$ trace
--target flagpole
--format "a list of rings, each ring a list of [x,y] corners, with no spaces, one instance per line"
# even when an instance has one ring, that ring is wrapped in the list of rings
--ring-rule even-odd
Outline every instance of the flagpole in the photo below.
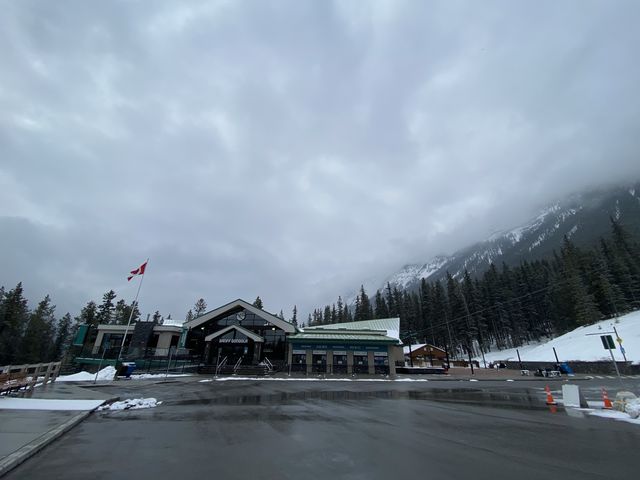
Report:
[[[132,307],[121,345],[117,359],[116,364],[116,368],[119,361],[120,361],[127,334],[130,327],[131,321],[137,305],[137,301],[146,272],[146,267],[149,261],[149,258],[146,259],[144,271],[142,275]]]

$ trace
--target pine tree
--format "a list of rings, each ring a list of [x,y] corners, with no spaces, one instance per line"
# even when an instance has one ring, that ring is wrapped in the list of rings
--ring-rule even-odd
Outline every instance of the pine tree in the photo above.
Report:
[[[331,324],[331,310],[329,305],[326,305],[324,308],[323,320],[323,324]]]
[[[4,365],[13,363],[19,360],[18,356],[20,344],[28,319],[28,314],[27,301],[23,296],[23,289],[21,281],[16,287],[8,292],[4,293],[0,310],[0,364]]]
[[[357,320],[367,320],[373,318],[373,309],[370,302],[369,298],[364,289],[362,284],[361,287],[357,300],[358,300],[354,318],[357,322]]]
[[[50,360],[53,353],[54,319],[55,306],[51,305],[51,300],[48,294],[44,299],[39,303],[35,311],[31,314],[23,336],[21,340],[20,357],[22,363],[33,363],[46,362]]]
[[[98,325],[97,304],[93,301],[89,301],[86,306],[82,308],[80,315],[77,317],[77,321],[81,324],[96,326]]]
[[[186,316],[186,320],[184,321],[188,322],[194,319],[194,316],[192,311],[191,309],[187,312]]]
[[[255,308],[263,309],[263,303],[260,297],[261,296],[258,296],[253,303],[253,306],[257,307]]]
[[[433,284],[432,299],[432,318],[434,323],[439,326],[435,330],[435,334],[434,343],[440,346],[444,346],[448,345],[450,351],[453,341],[449,324],[449,317],[446,297],[446,293],[441,282],[437,281]]]
[[[450,319],[448,326],[451,333],[452,351],[457,352],[461,343],[466,344],[468,340],[468,328],[466,311],[464,307],[464,303],[459,292],[459,286],[456,280],[447,272],[446,284],[447,296],[447,300]]]
[[[103,300],[102,304],[98,307],[97,320],[99,324],[109,324],[114,320],[114,316],[115,306],[113,302],[117,295],[112,289],[103,295]]]
[[[389,318],[389,310],[386,302],[380,291],[378,290],[375,295],[374,300],[375,305],[374,314],[374,318]]]
[[[344,323],[351,322],[353,321],[353,318],[349,309],[347,305],[345,304],[343,313]]]
[[[204,314],[207,310],[207,305],[206,301],[202,298],[201,298],[196,301],[196,302],[193,308],[193,313],[196,318]]]
[[[386,301],[389,312],[389,317],[398,317],[398,306],[396,302],[396,298],[389,282],[388,281],[385,289],[386,295]]]
[[[133,311],[133,315],[131,315],[132,311],[132,307],[126,304],[124,300],[120,299],[116,304],[114,311],[114,324],[127,325],[131,317],[131,323],[135,322],[140,318],[140,313],[136,305]]]
[[[561,256],[566,282],[565,290],[569,300],[572,304],[572,313],[571,317],[574,323],[571,328],[576,326],[588,325],[598,321],[601,315],[596,306],[593,296],[588,291],[582,276],[582,255],[579,249],[565,236],[561,252]]]
[[[629,300],[630,308],[635,310],[640,307],[640,247],[638,243],[634,242],[628,233],[621,224],[611,219],[612,229],[612,238],[610,243],[611,253],[615,260],[620,278],[620,286],[626,294]]]
[[[292,313],[292,318],[291,323],[295,326],[299,325],[298,324],[297,319],[297,307],[298,306],[294,305]]]
[[[57,325],[55,338],[53,346],[52,357],[53,361],[58,361],[62,359],[69,347],[73,328],[71,315],[67,312],[60,320]]]

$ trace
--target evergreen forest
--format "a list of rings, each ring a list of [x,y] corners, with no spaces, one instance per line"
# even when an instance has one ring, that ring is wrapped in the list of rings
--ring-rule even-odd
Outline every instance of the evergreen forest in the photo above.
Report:
[[[599,320],[614,317],[640,308],[640,243],[620,223],[612,219],[610,238],[600,238],[598,244],[590,248],[579,248],[566,235],[559,250],[554,252],[551,258],[522,263],[513,267],[503,264],[499,267],[493,264],[481,275],[474,279],[466,270],[461,278],[453,278],[449,273],[443,281],[423,280],[416,290],[400,290],[388,284],[385,289],[376,291],[371,299],[362,286],[350,309],[339,296],[336,303],[313,311],[308,318],[308,325],[318,325],[381,318],[400,317],[401,337],[404,342],[429,343],[446,348],[455,356],[477,355],[495,349],[518,347],[526,343],[562,334],[579,326],[591,324]]]

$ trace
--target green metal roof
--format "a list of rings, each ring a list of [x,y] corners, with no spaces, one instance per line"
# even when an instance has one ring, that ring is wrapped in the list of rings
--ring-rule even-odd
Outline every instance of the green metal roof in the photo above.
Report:
[[[293,342],[316,341],[330,341],[353,342],[357,342],[390,343],[397,343],[396,339],[374,331],[368,332],[355,332],[351,333],[345,332],[331,332],[305,331],[289,336],[288,340]]]
[[[389,337],[393,339],[398,343],[399,341],[399,333],[400,325],[399,318],[388,318],[342,323],[330,324],[314,326],[304,328],[304,332],[307,333],[331,330],[329,331],[342,330],[356,330],[361,331],[366,330],[383,332]]]

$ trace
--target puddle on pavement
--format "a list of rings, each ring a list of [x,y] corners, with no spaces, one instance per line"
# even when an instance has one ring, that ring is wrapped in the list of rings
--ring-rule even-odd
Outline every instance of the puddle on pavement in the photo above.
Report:
[[[421,400],[490,407],[524,409],[548,410],[539,392],[527,389],[517,390],[507,392],[482,389],[432,389],[424,391],[405,391],[391,390],[369,391],[350,391],[346,390],[326,391],[281,392],[273,394],[241,395],[222,395],[212,398],[189,399],[165,402],[169,405],[273,405],[313,400],[332,401],[369,400],[376,399],[399,400]]]

